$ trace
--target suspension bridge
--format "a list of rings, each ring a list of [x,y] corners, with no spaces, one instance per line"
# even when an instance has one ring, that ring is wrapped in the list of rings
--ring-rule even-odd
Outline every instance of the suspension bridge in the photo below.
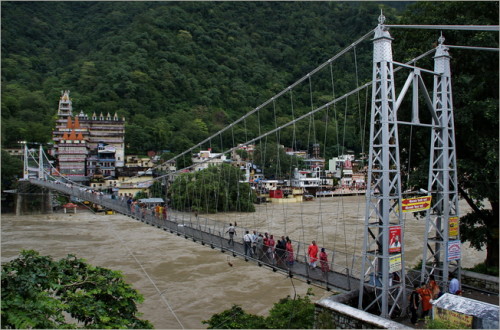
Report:
[[[293,265],[281,259],[258,258],[245,254],[243,241],[228,245],[225,223],[187,212],[171,209],[165,215],[146,209],[137,210],[131,207],[123,197],[98,193],[88,187],[72,182],[70,177],[56,176],[42,148],[37,151],[25,147],[23,183],[43,188],[42,194],[48,194],[52,191],[96,204],[214,249],[243,258],[260,266],[298,278],[330,290],[345,291],[359,290],[357,308],[388,318],[405,311],[407,288],[433,275],[443,290],[447,290],[449,273],[460,277],[460,254],[450,254],[453,248],[461,249],[459,233],[450,231],[449,221],[459,218],[457,175],[449,48],[499,51],[494,48],[446,45],[442,35],[436,47],[405,63],[393,61],[392,40],[388,28],[415,28],[445,30],[499,31],[498,26],[413,26],[385,25],[385,18],[381,14],[378,26],[321,65],[237,120],[201,142],[165,162],[172,163],[203,148],[218,146],[222,154],[229,154],[242,146],[248,146],[275,137],[278,145],[284,135],[290,134],[295,147],[299,133],[296,124],[309,120],[307,142],[318,142],[315,116],[328,118],[332,110],[336,125],[344,121],[343,136],[339,136],[343,128],[335,127],[336,141],[345,148],[345,124],[349,112],[357,115],[361,133],[367,123],[370,127],[367,173],[367,185],[362,248],[360,254],[328,248],[329,272],[308,268],[307,241],[293,241]],[[419,192],[402,191],[400,148],[398,128],[402,124],[431,130],[429,179],[427,187]],[[420,198],[431,204],[426,210],[425,233],[422,242],[422,265],[420,271],[408,271],[405,267],[405,217],[408,204]],[[355,76],[352,83],[356,87],[340,96],[336,96],[343,77],[338,77],[334,65],[349,54],[354,63]],[[357,50],[366,45],[367,38],[372,38],[372,79],[364,84],[359,84]],[[366,108],[371,87],[371,116],[369,122],[362,118],[361,92],[366,91]],[[192,170],[194,165],[159,176],[154,180],[172,181],[183,171]],[[395,73],[402,70],[408,71],[406,80],[397,95]],[[260,116],[273,118],[274,128],[261,133]],[[398,118],[398,110],[408,103],[411,110],[411,119],[406,121]],[[417,62],[432,54],[434,58],[434,68],[418,68]],[[252,138],[246,126],[259,122],[259,135]],[[285,109],[292,114],[293,119],[284,124],[278,115]],[[433,88],[430,94],[425,84],[424,74],[433,78]],[[325,87],[323,83],[314,84],[314,77],[321,76],[332,83]],[[234,131],[243,127],[243,141],[236,141]],[[396,231],[402,245],[395,247],[390,245]],[[426,116],[422,114],[420,99],[425,101]],[[344,114],[336,108],[341,102],[345,102]],[[409,102],[404,98],[411,88],[413,96]],[[320,216],[317,227],[322,227],[324,217]],[[255,229],[239,227],[240,233]],[[324,142],[329,130],[324,127]],[[224,146],[224,142],[231,141],[231,147]],[[323,215],[329,222],[336,219]],[[230,134],[230,138],[223,138],[223,134]],[[362,134],[362,146],[366,137]]]

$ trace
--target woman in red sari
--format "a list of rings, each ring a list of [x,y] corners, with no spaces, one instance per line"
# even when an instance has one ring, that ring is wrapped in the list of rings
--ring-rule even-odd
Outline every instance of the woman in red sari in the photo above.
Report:
[[[327,273],[329,271],[329,267],[328,263],[327,254],[325,251],[325,248],[321,248],[321,251],[319,257],[320,261],[321,269],[323,273]]]

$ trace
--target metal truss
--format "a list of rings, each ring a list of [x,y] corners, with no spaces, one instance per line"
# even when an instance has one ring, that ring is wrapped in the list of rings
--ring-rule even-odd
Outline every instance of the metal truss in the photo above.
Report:
[[[448,286],[448,277],[451,272],[460,279],[460,238],[457,229],[450,233],[450,218],[453,225],[458,226],[459,211],[458,204],[458,189],[453,111],[450,66],[450,57],[447,47],[443,44],[444,39],[441,35],[436,51],[434,69],[439,75],[434,76],[433,104],[437,117],[436,128],[432,129],[428,190],[433,193],[433,203],[426,215],[425,245],[423,251],[422,274],[421,280],[425,281],[425,277],[432,274],[445,290]]]
[[[397,253],[389,254],[390,227],[395,226],[402,226],[403,220],[401,212],[401,187],[398,130],[396,111],[396,103],[392,54],[391,37],[383,23],[385,19],[382,14],[379,19],[379,26],[375,29],[373,62],[372,108],[371,117],[367,197],[363,250],[362,271],[360,280],[359,309],[370,310],[377,307],[382,317],[390,317],[398,306],[402,310],[401,302],[405,301],[404,280],[404,247]],[[399,258],[400,267],[395,271],[391,272],[390,258]],[[365,293],[372,293],[376,296],[367,304],[362,303]],[[404,237],[400,238],[404,243]]]

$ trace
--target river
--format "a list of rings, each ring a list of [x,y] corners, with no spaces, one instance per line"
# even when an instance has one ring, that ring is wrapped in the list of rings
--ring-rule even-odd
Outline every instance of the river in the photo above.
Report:
[[[84,212],[78,213],[21,216],[2,215],[1,253],[2,264],[16,257],[21,249],[34,249],[45,255],[50,255],[57,259],[71,253],[85,259],[92,264],[122,271],[126,281],[130,283],[144,295],[145,301],[138,307],[143,314],[142,318],[150,320],[157,329],[206,328],[201,322],[210,318],[214,314],[230,308],[234,304],[239,304],[249,313],[264,315],[278,300],[294,293],[304,296],[310,286],[303,282],[265,269],[184,238],[145,224],[122,215],[106,215]],[[308,242],[314,239],[318,241],[318,245],[350,254],[360,254],[362,249],[364,217],[364,196],[354,196],[317,199],[309,202],[279,205],[275,204],[256,205],[257,212],[247,214],[216,214],[209,217],[228,223],[236,221],[238,226],[268,232],[277,236],[288,235],[295,240]],[[421,259],[423,235],[425,228],[425,220],[416,220],[410,214],[405,221],[404,232],[407,265],[413,265]],[[485,251],[476,251],[464,244],[462,251],[462,266],[468,267],[485,260]],[[329,296],[330,292],[313,287],[314,300]],[[466,212],[466,206],[461,204],[462,214]]]

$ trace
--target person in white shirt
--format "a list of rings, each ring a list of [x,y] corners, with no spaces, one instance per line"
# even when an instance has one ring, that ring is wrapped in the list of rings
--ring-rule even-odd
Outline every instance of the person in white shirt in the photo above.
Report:
[[[249,232],[248,230],[247,230],[243,238],[244,242],[244,246],[245,256],[248,256],[253,257],[253,251],[251,246],[252,242],[252,236]]]

